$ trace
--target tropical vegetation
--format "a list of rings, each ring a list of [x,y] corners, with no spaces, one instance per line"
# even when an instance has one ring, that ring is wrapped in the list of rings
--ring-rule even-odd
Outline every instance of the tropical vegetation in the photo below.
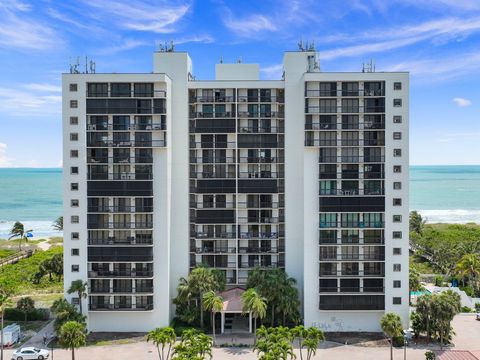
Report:
[[[181,336],[180,341],[177,345],[174,346],[173,356],[172,359],[175,360],[204,360],[212,358],[212,339],[208,336],[194,329],[188,329],[183,332]]]
[[[85,282],[79,279],[79,280],[72,281],[71,285],[67,291],[68,294],[73,294],[74,292],[77,296],[79,300],[79,308],[80,314],[84,315],[83,314],[82,305],[82,300],[87,297],[87,282]]]
[[[16,309],[24,313],[24,321],[27,321],[27,314],[35,309],[35,304],[34,300],[30,297],[26,296],[28,297],[23,297],[18,300],[17,302]]]
[[[398,314],[392,313],[386,313],[381,319],[380,323],[382,330],[385,334],[390,340],[390,359],[393,360],[393,346],[394,338],[401,336],[403,332],[403,328],[402,324],[401,319]]]
[[[4,331],[4,317],[5,311],[7,306],[10,305],[10,294],[6,288],[0,288],[0,343],[3,344],[4,336],[3,329]],[[0,359],[3,359],[3,346],[0,346]]]
[[[54,302],[51,308],[52,313],[55,315],[54,328],[57,333],[58,333],[64,324],[71,321],[77,322],[85,325],[85,321],[86,317],[79,312],[77,310],[74,305],[73,305],[64,299],[59,299]]]
[[[176,335],[174,329],[170,327],[166,327],[162,328],[157,328],[151,331],[147,335],[147,342],[151,342],[156,346],[158,355],[160,360],[170,360],[173,354],[172,350],[176,340]]]
[[[254,288],[250,288],[243,293],[241,298],[243,307],[243,311],[245,315],[251,313],[254,321],[254,325],[253,330],[255,334],[257,327],[257,318],[261,319],[265,318],[267,310],[267,302],[266,298],[260,295]]]
[[[21,247],[22,241],[27,242],[28,240],[28,234],[34,230],[25,230],[24,224],[18,221],[16,221],[10,231],[10,235],[9,240],[14,239],[18,239],[19,249],[21,252]]]
[[[72,353],[71,359],[75,360],[75,350],[82,346],[86,346],[86,331],[85,324],[74,321],[68,321],[62,325],[59,331],[59,342],[61,346],[67,349],[71,349]]]
[[[55,230],[59,231],[63,231],[63,216],[59,216],[53,223],[52,226]]]
[[[211,290],[203,294],[203,304],[204,310],[211,312],[212,336],[213,334],[213,344],[215,344],[215,319],[216,313],[222,311],[223,307],[223,301],[222,297],[218,295],[212,290]]]
[[[432,338],[439,341],[442,347],[444,343],[451,340],[453,334],[453,330],[451,323],[455,315],[461,311],[460,295],[452,290],[450,290],[437,294],[425,294],[417,298],[416,309],[411,315],[411,325],[417,339],[423,334],[425,334],[429,343]]]

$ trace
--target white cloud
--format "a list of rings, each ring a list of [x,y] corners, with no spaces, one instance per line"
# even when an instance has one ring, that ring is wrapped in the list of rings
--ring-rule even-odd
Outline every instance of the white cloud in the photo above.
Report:
[[[145,31],[159,33],[171,33],[176,31],[176,24],[186,15],[190,8],[190,5],[185,3],[179,5],[167,3],[160,4],[154,1],[137,1],[133,2],[124,0],[111,0],[91,1],[83,0],[85,4],[95,8],[97,12],[102,12],[110,19],[116,22],[118,26],[128,29],[139,31]]]
[[[7,148],[7,144],[3,143],[0,143],[0,168],[7,167],[12,167],[13,165],[12,161],[15,159],[13,159],[8,157],[6,152]]]
[[[120,52],[124,51],[131,50],[138,47],[150,45],[150,43],[149,42],[133,39],[125,39],[122,43],[101,49],[97,52],[97,54],[104,55],[111,55]]]
[[[472,104],[471,100],[469,100],[464,98],[458,97],[452,99],[453,102],[460,107],[466,107],[471,105]]]
[[[267,17],[263,15],[258,14],[254,14],[244,18],[235,18],[233,14],[228,10],[224,17],[223,21],[225,26],[237,35],[243,37],[258,37],[260,32],[268,32],[277,31],[277,27],[272,20]]]
[[[10,6],[4,4],[0,6],[0,16],[2,20],[0,23],[0,46],[7,48],[14,48],[40,50],[48,49],[62,45],[62,41],[53,29],[29,17],[24,13],[30,9],[28,5],[15,1]],[[17,11],[23,13],[17,15]]]
[[[61,95],[53,95],[49,93],[42,92],[28,91],[10,88],[0,87],[0,107],[4,113],[7,113],[11,116],[31,115],[33,114],[37,116],[40,114],[44,115],[59,114],[61,111],[61,102],[62,100]]]
[[[51,84],[41,83],[29,83],[31,84],[27,84],[23,85],[24,88],[30,90],[38,91],[53,92],[61,92],[62,90],[61,86]]]
[[[208,34],[204,34],[202,35],[196,35],[179,38],[174,40],[174,44],[176,45],[188,43],[203,43],[207,44],[212,43],[216,40],[210,35]]]
[[[266,79],[273,79],[277,80],[281,79],[283,71],[283,65],[282,63],[280,64],[275,64],[270,66],[264,67],[263,67],[259,70],[264,74]]]

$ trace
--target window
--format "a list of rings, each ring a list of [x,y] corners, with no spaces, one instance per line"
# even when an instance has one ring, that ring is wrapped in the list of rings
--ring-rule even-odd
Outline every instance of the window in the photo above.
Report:
[[[396,272],[400,272],[401,270],[401,264],[393,264],[393,271]]]
[[[393,255],[401,255],[401,248],[393,248]]]
[[[402,204],[402,199],[400,198],[394,198],[393,201],[393,206],[401,206]]]
[[[78,174],[79,172],[78,167],[73,167],[69,168],[71,169],[71,174]]]
[[[401,297],[393,297],[393,304],[396,305],[401,305],[402,301],[401,302]]]
[[[78,118],[79,117],[74,116],[70,117],[70,125],[78,125]]]
[[[402,116],[394,116],[393,119],[393,123],[399,124],[402,123]]]
[[[393,86],[394,90],[401,90],[402,88],[402,83],[400,82],[394,82]]]
[[[399,280],[394,280],[393,283],[393,288],[401,288],[401,281]]]
[[[72,216],[71,217],[71,223],[74,224],[78,224],[79,222],[79,216],[74,216],[76,215]]]
[[[79,256],[79,250],[78,248],[74,248],[72,249],[71,250],[71,255],[74,256]]]
[[[400,165],[396,165],[394,166],[393,167],[393,172],[396,173],[401,173],[401,167]]]
[[[72,92],[77,92],[78,88],[78,87],[76,83],[71,83],[73,84],[69,84],[69,91]]]
[[[79,272],[79,265],[71,265],[71,271],[74,272]]]
[[[400,215],[393,215],[393,222],[394,222],[398,223],[402,221],[402,216]]]
[[[393,139],[396,140],[400,140],[402,139],[402,135],[401,132],[394,132],[393,135]]]
[[[78,158],[78,150],[71,150],[70,153],[70,157],[73,158]]]
[[[396,107],[401,107],[402,105],[402,99],[394,99],[393,102],[393,106]]]
[[[400,182],[394,182],[393,185],[393,189],[396,190],[401,190],[402,186],[402,183]]]
[[[71,304],[74,305],[79,305],[80,303],[80,301],[78,297],[73,297],[71,300]],[[53,356],[52,357],[53,359]]]
[[[402,149],[394,149],[393,152],[393,156],[396,157],[401,157],[402,153]]]
[[[70,140],[73,141],[78,141],[78,133],[70,133]]]
[[[70,108],[78,108],[78,101],[76,100],[70,100]]]
[[[131,95],[131,84],[129,83],[111,83],[111,96],[114,97],[130,97]]]
[[[71,239],[74,240],[79,240],[79,233],[77,232],[72,232],[71,235]]]
[[[78,183],[71,183],[71,191],[78,191],[79,186]]]
[[[402,237],[402,232],[400,231],[394,231],[392,234],[393,239],[401,239]]]
[[[79,205],[79,200],[77,199],[72,199],[71,202],[71,207],[78,207]]]

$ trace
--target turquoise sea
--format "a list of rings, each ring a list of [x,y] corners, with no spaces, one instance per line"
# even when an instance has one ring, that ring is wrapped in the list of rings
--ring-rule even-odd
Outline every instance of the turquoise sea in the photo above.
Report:
[[[452,222],[463,223],[472,221],[480,223],[480,166],[412,166],[410,187],[411,191],[410,202],[410,209],[418,210],[431,222]],[[16,219],[25,223],[28,228],[34,228],[34,236],[45,236],[53,234],[51,226],[53,220],[62,214],[62,169],[30,169],[21,168],[9,169],[0,169],[0,238],[6,237],[11,226]]]

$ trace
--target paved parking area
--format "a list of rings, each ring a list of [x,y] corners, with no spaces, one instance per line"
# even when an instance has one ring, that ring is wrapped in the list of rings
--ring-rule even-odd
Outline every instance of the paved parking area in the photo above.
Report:
[[[130,344],[103,346],[93,346],[80,349],[76,351],[76,360],[114,359],[140,359],[151,360],[158,359],[155,347],[151,344],[144,342]],[[347,345],[343,345],[331,342],[325,342],[318,351],[315,359],[342,360],[348,359],[357,360],[389,360],[389,346],[370,347]],[[460,315],[455,318],[453,323],[456,334],[454,339],[455,343],[455,349],[480,350],[480,321],[476,321],[474,314],[470,315]],[[214,360],[231,360],[238,359],[253,360],[257,359],[256,355],[252,352],[250,348],[214,348]],[[424,360],[425,347],[417,347],[413,346],[407,349],[407,359],[412,360]],[[55,350],[54,355],[54,360],[71,360],[71,352],[66,350]],[[403,359],[403,349],[394,349],[394,359]],[[6,350],[6,360],[11,358],[12,350]]]

